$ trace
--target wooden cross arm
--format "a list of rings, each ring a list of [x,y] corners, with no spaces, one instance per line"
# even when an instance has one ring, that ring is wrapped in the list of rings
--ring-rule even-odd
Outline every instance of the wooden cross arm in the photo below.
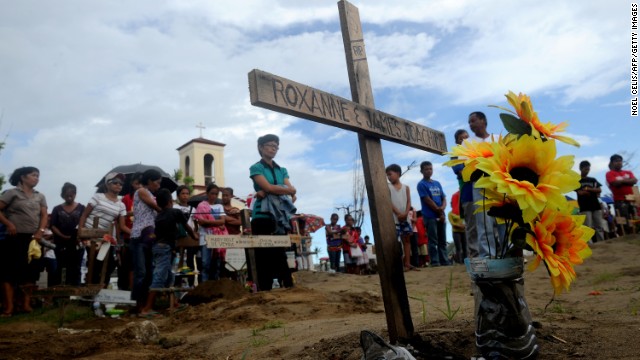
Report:
[[[441,155],[447,151],[444,133],[424,126],[343,98],[254,68],[248,75],[249,79],[250,98],[252,105],[280,112],[348,130],[354,131],[361,134],[383,139]]]

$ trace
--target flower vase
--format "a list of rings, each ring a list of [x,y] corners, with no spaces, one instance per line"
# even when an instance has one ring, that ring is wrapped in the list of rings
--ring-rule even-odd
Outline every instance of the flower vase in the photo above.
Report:
[[[537,357],[539,350],[530,312],[524,294],[524,281],[523,277],[524,263],[522,257],[512,257],[501,259],[475,258],[465,260],[465,264],[474,286],[476,328],[475,332],[477,348],[485,359],[533,359]]]

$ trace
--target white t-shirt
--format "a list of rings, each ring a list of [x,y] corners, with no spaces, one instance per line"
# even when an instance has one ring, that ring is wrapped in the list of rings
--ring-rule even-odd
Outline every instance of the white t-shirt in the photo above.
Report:
[[[85,223],[85,228],[93,228],[93,220],[95,216],[99,217],[99,229],[107,230],[118,216],[126,216],[126,208],[124,204],[120,199],[113,201],[107,198],[105,194],[101,193],[95,193],[92,197],[88,204],[92,206],[92,210]]]
[[[469,139],[478,142],[492,142],[494,141],[492,140],[497,138],[493,135],[495,134],[488,134],[490,135],[486,138],[477,137],[475,134]]]
[[[188,205],[184,206],[177,203],[174,203],[173,208],[181,210],[185,215],[189,216],[187,222],[188,225],[192,228],[194,228],[194,223],[192,215],[190,215],[191,208],[192,207]]]
[[[407,204],[407,187],[405,184],[401,184],[401,189],[396,189],[392,183],[388,183],[392,205],[401,212],[405,212]],[[397,215],[393,213],[395,223],[398,224],[399,222]]]

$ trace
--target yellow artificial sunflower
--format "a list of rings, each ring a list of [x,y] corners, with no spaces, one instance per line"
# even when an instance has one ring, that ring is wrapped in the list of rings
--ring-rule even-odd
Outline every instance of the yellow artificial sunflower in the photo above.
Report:
[[[562,210],[545,209],[531,227],[536,236],[528,235],[527,242],[535,252],[535,259],[529,264],[529,270],[535,270],[543,260],[551,277],[551,282],[556,294],[561,293],[563,289],[569,290],[570,284],[576,277],[574,266],[582,263],[583,259],[591,255],[591,250],[586,243],[593,236],[594,230],[583,225],[584,216],[578,215],[570,215],[566,207]]]
[[[452,167],[459,164],[464,164],[465,166],[462,172],[463,180],[466,182],[470,181],[471,174],[476,170],[476,166],[479,158],[488,158],[493,156],[494,150],[493,142],[479,142],[471,140],[464,140],[461,145],[456,145],[448,155],[455,157],[442,165]]]
[[[537,113],[533,110],[533,106],[530,99],[526,94],[520,93],[517,95],[510,90],[509,93],[505,95],[508,101],[514,108],[519,118],[525,122],[531,125],[532,131],[532,135],[539,138],[541,133],[547,139],[553,138],[568,144],[579,147],[581,145],[572,138],[560,135],[557,133],[564,132],[569,123],[563,122],[559,124],[554,124],[550,122],[543,124],[539,119]]]
[[[486,158],[476,158],[477,162],[475,167],[489,175],[479,179],[476,183],[476,187],[491,190],[516,201],[523,212],[523,222],[531,222],[546,206],[555,209],[562,207],[567,203],[563,194],[574,190],[579,187],[580,175],[571,169],[574,163],[573,156],[563,156],[556,159],[556,149],[554,141],[547,141],[527,135],[523,135],[518,139],[505,144],[501,141],[493,147],[494,153],[492,157]]]

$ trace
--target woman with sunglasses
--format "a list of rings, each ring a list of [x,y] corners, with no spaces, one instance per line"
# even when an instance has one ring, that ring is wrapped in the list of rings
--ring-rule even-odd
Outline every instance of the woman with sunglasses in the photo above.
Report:
[[[98,229],[109,230],[114,223],[114,221],[121,231],[116,231],[116,235],[121,232],[130,233],[130,229],[126,226],[125,221],[126,211],[125,206],[118,197],[126,177],[120,173],[110,173],[105,176],[105,181],[104,185],[100,186],[85,208],[79,221],[78,229],[80,229],[79,236],[81,236],[82,229],[86,229],[93,228],[94,218],[98,217]],[[86,281],[95,284],[99,283],[100,279],[103,262],[107,262],[107,274],[111,274],[114,269],[116,264],[113,258],[114,253],[112,246],[103,261],[94,260],[92,279]],[[109,278],[107,277],[103,286],[109,285]]]

